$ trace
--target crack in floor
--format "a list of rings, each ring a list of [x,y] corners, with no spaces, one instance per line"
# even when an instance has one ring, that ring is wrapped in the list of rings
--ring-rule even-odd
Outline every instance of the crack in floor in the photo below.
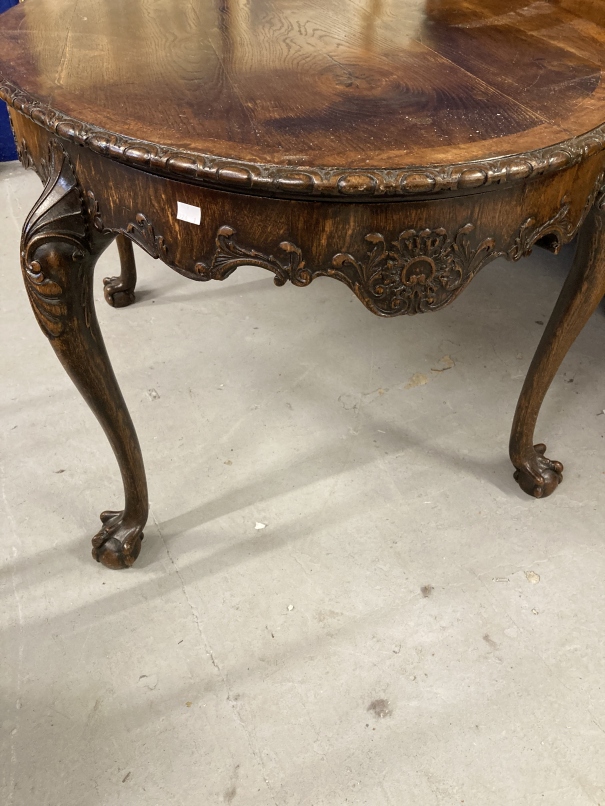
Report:
[[[255,746],[250,730],[243,719],[239,710],[236,697],[232,695],[228,679],[216,659],[215,655],[202,627],[198,612],[189,595],[182,575],[169,549],[158,521],[150,507],[150,514],[153,520],[167,556],[179,580],[182,592],[191,612],[194,623],[202,641],[203,648],[220,678],[227,692],[227,700],[230,705],[235,722],[243,731],[253,758],[258,762],[264,782],[275,805],[279,806],[271,784],[268,778],[262,754]]]

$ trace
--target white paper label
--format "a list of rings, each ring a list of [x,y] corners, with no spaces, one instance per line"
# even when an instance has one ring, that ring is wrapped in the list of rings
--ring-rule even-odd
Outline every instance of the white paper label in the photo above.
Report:
[[[199,207],[187,204],[179,201],[177,204],[177,219],[185,221],[193,224],[200,225],[201,221],[201,210]]]

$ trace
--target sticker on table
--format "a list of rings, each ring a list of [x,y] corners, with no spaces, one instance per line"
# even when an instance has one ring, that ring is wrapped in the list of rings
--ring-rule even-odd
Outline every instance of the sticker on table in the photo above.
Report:
[[[199,207],[178,201],[177,204],[177,219],[188,222],[193,224],[200,225],[201,221],[201,210]]]

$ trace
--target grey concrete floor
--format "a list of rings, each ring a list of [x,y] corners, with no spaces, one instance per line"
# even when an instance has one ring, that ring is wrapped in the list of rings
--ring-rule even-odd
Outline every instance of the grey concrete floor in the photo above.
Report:
[[[122,506],[118,471],[104,434],[62,370],[30,311],[18,269],[19,228],[41,189],[36,176],[12,164],[0,167],[2,523],[1,748],[0,802],[5,806],[296,806],[508,806],[581,806],[605,803],[605,585],[605,415],[605,314],[598,310],[568,355],[543,408],[536,435],[566,467],[565,482],[552,498],[535,502],[516,487],[507,455],[508,430],[523,378],[572,256],[539,252],[520,264],[493,263],[453,305],[439,314],[384,321],[371,315],[342,284],[323,278],[307,289],[274,287],[266,271],[245,267],[224,284],[192,284],[137,250],[140,282],[136,306],[115,311],[102,302],[101,277],[119,270],[115,246],[102,257],[96,277],[97,308],[112,361],[139,433],[148,472],[152,510],[140,559],[134,569],[114,573],[91,561],[89,543],[102,509]]]

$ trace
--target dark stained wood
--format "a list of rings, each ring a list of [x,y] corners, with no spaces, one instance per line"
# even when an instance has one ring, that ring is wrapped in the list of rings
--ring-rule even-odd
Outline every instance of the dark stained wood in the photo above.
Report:
[[[457,28],[436,23],[426,23],[421,34],[422,42],[442,54],[469,73],[509,97],[513,97],[525,108],[552,120],[554,108],[566,110],[578,106],[593,97],[601,82],[602,69],[599,63],[557,44],[540,41],[539,54],[535,53],[536,32],[526,33],[514,29],[510,23]],[[492,57],[498,53],[498,60]]]
[[[195,280],[224,279],[239,265],[260,265],[274,273],[279,286],[289,280],[302,287],[323,274],[343,281],[374,314],[389,316],[435,310],[454,300],[481,267],[501,256],[515,261],[528,254],[536,243],[551,235],[550,247],[556,250],[573,238],[590,207],[604,162],[597,157],[545,181],[508,189],[505,193],[473,194],[458,198],[455,203],[434,199],[402,205],[393,203],[350,205],[334,202],[285,201],[233,194],[157,177],[111,162],[103,167],[103,183],[98,182],[98,158],[86,151],[73,150],[73,158],[89,207],[99,230],[125,234],[155,258],[159,258],[185,276]],[[176,219],[178,201],[201,208],[204,226],[198,226]],[[111,190],[115,187],[121,188],[118,197]],[[425,276],[425,283],[410,278]]]
[[[47,162],[38,165],[45,181],[44,191],[25,222],[21,244],[21,260],[25,284],[32,308],[41,328],[50,341],[59,359],[101,424],[115,453],[121,471],[125,494],[125,510],[101,513],[103,527],[93,540],[93,557],[111,568],[123,568],[132,565],[139,553],[148,511],[146,478],[138,439],[109,361],[94,309],[92,279],[96,260],[114,238],[90,228],[83,214],[81,191],[69,156],[59,143],[50,141]]]
[[[0,27],[0,74],[47,108],[101,130],[195,154],[292,168],[401,169],[410,166],[444,165],[541,150],[600,127],[605,119],[604,47],[605,21],[596,11],[586,18],[581,11],[587,3],[546,1],[531,5],[508,0],[486,3],[433,0],[299,1],[271,0],[194,0],[176,4],[171,0],[52,0],[29,0],[3,15]],[[592,45],[586,51],[578,47],[578,38],[587,36]],[[228,170],[216,182],[229,182]],[[565,34],[577,24],[576,37]],[[355,195],[355,183],[346,192]]]
[[[605,292],[605,33],[604,0],[546,0],[529,6],[518,0],[356,0],[269,2],[136,0],[95,3],[90,0],[29,0],[3,17],[0,29],[0,94],[9,101],[20,160],[39,174],[45,189],[25,224],[20,257],[28,295],[39,324],[107,434],[121,470],[125,495],[124,510],[102,513],[102,528],[93,540],[93,556],[110,568],[129,567],[139,554],[148,509],[145,473],[136,434],[106,354],[94,310],[90,284],[98,255],[117,237],[122,274],[104,280],[106,300],[118,308],[133,302],[136,279],[133,243],[193,281],[225,280],[242,265],[266,268],[278,287],[289,281],[302,288],[322,276],[342,281],[370,311],[384,318],[439,310],[454,300],[483,267],[500,256],[516,262],[538,245],[556,252],[580,234],[576,260],[528,373],[513,424],[510,452],[520,487],[535,498],[550,496],[562,478],[562,463],[546,458],[544,444],[532,444],[540,405],[565,354]],[[200,226],[177,218],[179,202],[200,208]]]
[[[511,459],[516,468],[515,478],[526,492],[537,497],[550,494],[562,479],[563,467],[560,462],[554,462],[544,457],[545,447],[542,443],[533,447],[534,430],[543,399],[564,357],[605,294],[605,187],[599,194],[584,223],[573,267],[567,279],[542,337],[523,387],[515,415],[510,442]]]
[[[125,307],[135,302],[135,290],[137,278],[135,258],[132,243],[123,233],[117,236],[117,243],[121,267],[121,274],[117,277],[107,277],[103,279],[105,300],[113,307]]]

